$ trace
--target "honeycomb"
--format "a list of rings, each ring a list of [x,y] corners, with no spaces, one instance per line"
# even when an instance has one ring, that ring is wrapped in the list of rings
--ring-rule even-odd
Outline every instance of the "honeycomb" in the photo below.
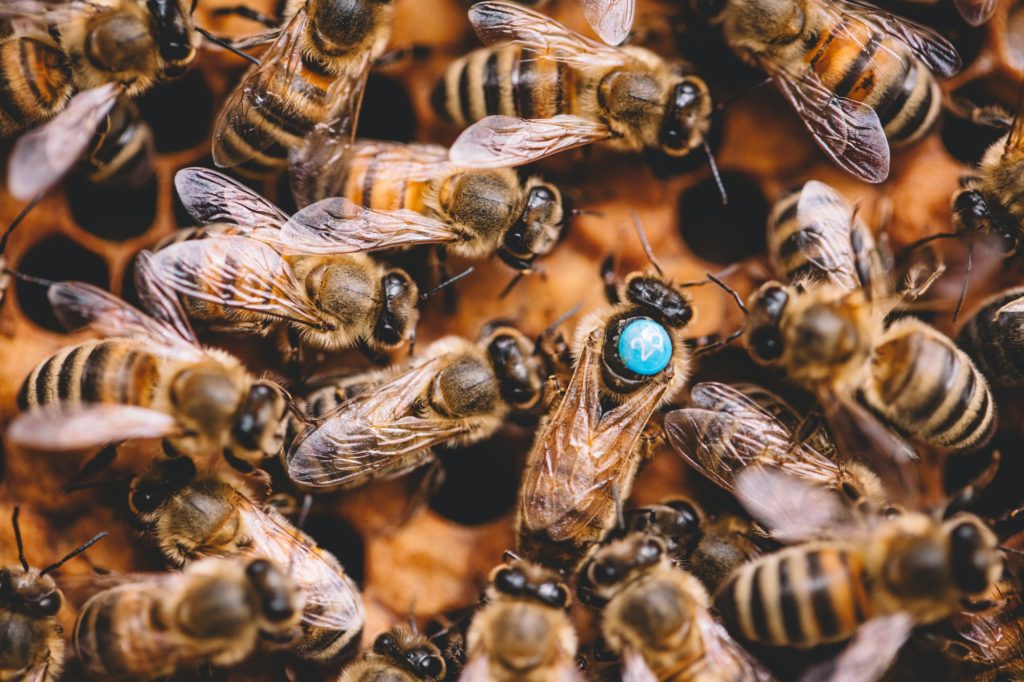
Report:
[[[730,200],[723,206],[706,163],[662,178],[639,156],[613,154],[600,148],[564,155],[541,164],[544,175],[576,192],[575,202],[594,213],[576,219],[566,240],[543,263],[543,272],[525,279],[503,300],[498,295],[513,273],[486,263],[458,286],[455,312],[446,312],[439,296],[428,302],[417,336],[423,344],[450,332],[473,337],[485,322],[505,317],[533,336],[575,304],[585,311],[603,302],[597,269],[601,260],[614,253],[621,275],[647,264],[631,224],[637,215],[664,270],[677,280],[696,280],[735,263],[754,263],[765,250],[765,221],[771,201],[783,190],[813,178],[832,184],[876,224],[888,212],[887,230],[897,248],[926,233],[949,229],[950,199],[961,176],[998,134],[946,115],[943,126],[914,148],[895,154],[890,180],[876,187],[860,183],[835,168],[820,154],[793,113],[772,87],[753,87],[759,77],[740,66],[697,27],[675,19],[678,2],[640,1],[637,34],[664,55],[680,52],[695,63],[725,106],[719,121],[717,159]],[[521,464],[533,434],[528,425],[511,423],[487,443],[441,453],[448,479],[426,507],[399,527],[412,480],[375,484],[347,494],[317,497],[306,529],[338,557],[363,588],[368,617],[364,643],[390,624],[428,617],[476,601],[490,569],[513,544],[512,513]],[[158,152],[154,182],[133,192],[93,187],[74,176],[47,196],[11,237],[5,257],[14,268],[39,277],[86,280],[130,299],[133,254],[190,222],[173,194],[173,173],[188,165],[210,165],[210,141],[215,112],[246,66],[238,57],[214,48],[202,51],[198,66],[181,80],[153,91],[141,100],[142,112],[155,130]],[[9,519],[13,504],[20,504],[28,558],[35,565],[46,564],[102,529],[111,536],[60,571],[62,576],[87,575],[92,568],[126,571],[160,570],[163,565],[155,550],[130,523],[124,483],[67,494],[60,489],[82,464],[86,455],[45,456],[8,448],[0,453],[0,566],[17,561]],[[433,119],[428,93],[448,61],[478,44],[465,19],[466,2],[458,0],[397,0],[392,47],[431,47],[427,58],[403,61],[374,73],[367,88],[360,136],[450,143],[457,132]],[[1004,0],[988,25],[972,30],[957,17],[951,1],[934,4],[898,4],[891,8],[937,27],[959,47],[967,67],[946,85],[948,92],[984,103],[1013,104],[1024,67],[1024,9]],[[86,337],[61,332],[40,287],[20,281],[12,284],[0,310],[0,425],[15,413],[15,394],[30,369],[57,349]],[[640,474],[630,502],[642,505],[678,493],[690,495],[713,510],[734,509],[733,502],[690,472],[673,452],[661,447]],[[728,334],[741,320],[731,300],[712,286],[691,289],[697,313],[693,335]],[[700,358],[694,379],[772,381],[776,378],[751,364],[738,348]],[[950,267],[924,315],[949,332],[949,314],[960,284],[961,245],[942,245]],[[993,257],[979,257],[968,303],[1013,281],[1016,271]],[[255,370],[279,368],[272,345],[228,337],[209,339],[243,356]],[[1021,408],[1005,395],[999,446],[1010,456],[1020,450]],[[1021,492],[1007,483],[1022,472],[1011,456],[985,504],[1003,510],[1020,501]],[[153,455],[151,444],[127,445],[106,475],[115,478],[138,472]],[[208,11],[230,0],[203,0],[198,23],[218,34],[240,34],[254,29],[243,20],[210,17]],[[573,0],[556,0],[547,9],[560,21],[585,32],[583,15]],[[223,675],[230,680],[285,679],[255,665]],[[9,223],[22,207],[8,196],[0,194],[0,226]],[[270,182],[259,189],[288,206],[280,183]],[[75,616],[74,592],[60,619],[68,632]],[[743,268],[731,281],[744,294],[753,285]],[[331,361],[355,369],[363,361],[353,352]],[[272,1],[247,3],[273,14]],[[72,662],[65,679],[78,679]]]

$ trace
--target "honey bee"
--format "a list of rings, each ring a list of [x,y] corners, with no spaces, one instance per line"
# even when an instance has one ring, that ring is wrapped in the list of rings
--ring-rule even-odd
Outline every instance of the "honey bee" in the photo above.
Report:
[[[589,24],[600,38],[610,45],[619,45],[627,38],[631,30],[635,13],[635,0],[580,0],[579,3]],[[550,4],[550,0],[520,0],[521,4],[539,7]]]
[[[570,149],[601,141],[620,151],[656,150],[672,157],[682,157],[698,147],[708,148],[705,138],[711,125],[712,104],[706,83],[681,63],[670,63],[640,47],[613,48],[580,35],[536,11],[510,3],[491,0],[475,4],[468,15],[483,42],[498,45],[477,50],[450,65],[432,95],[433,106],[440,116],[461,127],[476,122],[461,134],[449,152],[455,165],[480,168],[518,166]]]
[[[319,184],[330,188],[317,189],[310,199],[317,201],[296,213],[279,234],[293,248],[314,252],[347,253],[434,244],[453,254],[476,260],[496,253],[509,267],[528,272],[534,261],[552,251],[572,213],[558,187],[535,176],[522,181],[512,168],[473,170],[457,167],[448,160],[448,149],[434,145],[360,141],[353,144],[341,162],[317,176]]]
[[[348,667],[343,673],[339,682],[438,682],[446,679],[447,673],[445,660],[438,648],[425,637],[406,628],[394,627],[377,637],[371,650],[366,652],[363,660]]]
[[[355,487],[372,480],[398,477],[425,466],[439,472],[439,464],[432,447],[443,444],[455,445],[477,442],[494,434],[512,411],[527,412],[541,403],[543,386],[542,363],[534,351],[534,345],[522,333],[507,324],[499,323],[486,326],[475,343],[454,335],[435,342],[405,370],[382,372],[365,382],[357,396],[347,398],[345,389],[351,384],[324,387],[309,397],[313,417],[318,423],[294,440],[287,456],[287,473],[295,483],[317,487]],[[427,475],[422,493],[427,492],[435,476]]]
[[[88,341],[62,349],[36,367],[24,381],[17,400],[22,412],[8,428],[9,438],[32,449],[61,451],[81,449],[141,438],[163,438],[174,452],[196,456],[223,453],[235,464],[252,463],[277,454],[283,445],[289,399],[274,381],[254,379],[233,355],[200,346],[175,297],[154,279],[150,260],[144,252],[139,256],[136,283],[140,297],[151,316],[100,289],[81,282],[51,283],[47,295],[59,319],[71,330],[86,326],[110,338]]]
[[[518,548],[532,559],[547,565],[572,568],[588,547],[602,539],[616,523],[616,497],[627,498],[644,454],[640,440],[655,409],[678,394],[689,374],[689,354],[682,335],[693,316],[693,309],[682,287],[669,282],[659,271],[631,273],[619,287],[609,288],[611,305],[596,311],[578,324],[575,343],[576,366],[561,397],[543,420],[526,461],[517,507]]]
[[[199,472],[189,458],[184,456],[156,461],[148,471],[133,481],[129,498],[130,509],[148,530],[163,554],[174,565],[183,565],[205,557],[243,556],[249,558],[265,558],[288,568],[289,578],[305,598],[301,622],[303,635],[289,648],[292,654],[303,659],[327,663],[344,660],[354,655],[358,646],[365,618],[362,602],[357,588],[336,558],[321,548],[307,535],[293,526],[273,508],[260,506],[223,475],[212,472]]]
[[[969,610],[962,610],[952,616],[951,623],[957,637],[949,642],[948,652],[965,667],[974,672],[974,679],[980,682],[997,682],[1001,680],[1020,679],[1024,674],[1024,607],[1021,596],[1020,581],[1007,570],[1004,574],[977,603],[972,604]]]
[[[601,629],[606,645],[622,657],[624,680],[669,680],[673,682],[763,681],[774,680],[773,676],[735,642],[710,613],[711,599],[699,580],[674,564],[662,539],[655,534],[635,532],[598,548],[582,567],[579,591],[591,605],[601,608]]]
[[[249,177],[270,177],[289,163],[299,178],[318,174],[335,151],[335,144],[350,141],[356,125],[366,79],[373,63],[383,52],[389,40],[393,3],[389,0],[349,0],[341,3],[328,0],[291,0],[287,3],[284,26],[270,31],[250,42],[270,42],[258,65],[251,67],[230,95],[217,120],[213,142],[213,161],[218,167],[231,168]]]
[[[19,507],[14,507],[12,522],[20,566],[0,567],[0,679],[30,682],[53,682],[59,678],[64,664],[65,646],[63,631],[55,619],[63,603],[62,594],[50,574],[106,536],[105,532],[97,535],[56,562],[41,569],[32,569],[26,560],[19,524]]]
[[[151,680],[168,676],[185,667],[205,665],[228,666],[241,662],[262,645],[285,647],[298,636],[303,602],[284,569],[265,559],[238,560],[211,558],[188,565],[183,572],[120,576],[120,584],[98,592],[83,605],[74,627],[73,646],[87,673],[98,679],[133,681]]]
[[[941,109],[942,95],[935,76],[949,77],[960,69],[960,60],[953,45],[930,29],[857,0],[832,2],[814,0],[692,0],[693,11],[721,29],[726,43],[743,60],[766,71],[795,110],[822,151],[844,170],[867,182],[879,183],[889,175],[890,145],[906,145],[918,140],[932,128]]]
[[[967,353],[990,382],[995,386],[1010,387],[1024,385],[1024,348],[1020,334],[1020,316],[1024,302],[1024,289],[1012,288],[988,298],[961,327],[956,341]]]
[[[154,275],[183,296],[190,315],[220,331],[268,335],[283,326],[313,347],[336,350],[357,345],[373,354],[393,350],[413,339],[418,316],[419,291],[415,281],[402,269],[385,267],[362,253],[311,253],[279,237],[292,221],[263,197],[218,172],[192,167],[179,172],[176,179],[180,195],[192,215],[204,225],[212,219],[226,219],[235,225],[215,223],[180,233],[153,255]]]
[[[582,682],[583,678],[576,666],[577,636],[567,613],[571,598],[568,588],[557,573],[524,560],[511,560],[495,568],[491,574],[484,604],[473,617],[466,639],[467,661],[459,679],[463,682]]]
[[[978,516],[960,511],[943,518],[917,511],[891,516],[865,516],[853,520],[846,514],[844,501],[832,492],[785,475],[781,470],[758,468],[742,472],[737,483],[738,497],[757,520],[787,541],[824,538],[786,548],[738,568],[718,592],[714,603],[730,629],[746,639],[770,645],[804,648],[854,638],[836,660],[827,664],[837,676],[830,679],[878,679],[885,672],[915,626],[938,622],[959,610],[963,600],[977,598],[989,590],[1002,573],[1003,561],[995,534]]]
[[[734,492],[736,475],[748,467],[761,466],[777,466],[804,480],[836,491],[855,505],[863,504],[877,511],[886,507],[886,496],[882,484],[872,471],[857,461],[843,461],[823,453],[809,441],[802,441],[796,431],[799,418],[781,398],[775,397],[775,412],[769,409],[739,388],[714,382],[696,384],[691,391],[692,406],[671,412],[665,417],[665,430],[670,444],[694,469],[725,490]],[[770,393],[760,388],[756,394],[762,401]],[[835,455],[830,440],[829,453]]]
[[[29,199],[52,186],[84,156],[91,179],[98,181],[136,181],[151,174],[152,134],[130,102],[159,83],[181,77],[195,60],[200,37],[193,24],[187,0],[100,0],[96,2],[59,2],[55,0],[12,0],[0,8],[0,17],[15,21],[20,29],[0,42],[0,91],[4,104],[0,117],[0,135],[10,136],[42,123],[17,141],[9,159],[8,188],[18,199]]]

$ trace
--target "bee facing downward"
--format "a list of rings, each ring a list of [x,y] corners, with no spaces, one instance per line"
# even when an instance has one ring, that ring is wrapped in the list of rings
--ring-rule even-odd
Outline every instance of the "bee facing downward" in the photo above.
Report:
[[[374,641],[372,649],[365,653],[363,660],[348,667],[338,682],[439,682],[446,679],[447,673],[445,659],[435,645],[423,636],[402,627],[394,627],[378,636]]]

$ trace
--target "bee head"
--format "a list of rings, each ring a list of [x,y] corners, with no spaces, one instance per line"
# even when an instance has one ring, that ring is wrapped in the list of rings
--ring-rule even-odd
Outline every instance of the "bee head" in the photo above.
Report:
[[[439,649],[421,636],[410,633],[400,628],[393,628],[377,637],[373,645],[373,653],[386,659],[393,664],[409,671],[418,679],[433,681],[443,679],[446,675],[446,664]]]
[[[380,314],[375,324],[371,345],[380,348],[391,349],[397,347],[410,338],[418,320],[419,289],[407,273],[398,269],[392,269],[385,273],[381,281],[381,287],[383,298]]]
[[[20,566],[0,567],[0,606],[34,618],[48,618],[56,615],[62,606],[62,597],[53,578],[48,575],[40,575],[39,571],[34,569],[25,569]]]
[[[85,49],[88,61],[101,70],[114,73],[125,72],[130,74],[150,70],[146,67],[153,62],[158,51],[158,47],[148,12],[142,9],[134,12],[126,8],[121,11],[109,11],[99,14],[86,38]]]
[[[753,359],[760,364],[771,365],[779,361],[785,350],[785,342],[781,330],[781,319],[790,298],[790,292],[785,286],[770,281],[753,294],[747,304],[748,318],[743,334],[744,341]]]
[[[488,596],[493,599],[500,598],[534,601],[550,608],[567,609],[571,603],[571,597],[568,589],[561,577],[556,573],[541,566],[518,560],[498,566],[491,574],[491,585]]]
[[[703,522],[701,514],[693,504],[683,499],[676,499],[659,504],[633,510],[628,516],[627,527],[628,532],[644,532],[658,535],[664,542],[667,550],[673,554],[688,555],[701,537],[703,529]]]
[[[231,453],[246,461],[258,461],[278,455],[283,447],[286,424],[285,418],[288,407],[288,399],[278,385],[268,381],[260,381],[253,384],[246,395],[236,416],[232,432]]]
[[[662,539],[649,533],[633,533],[619,540],[611,542],[597,550],[593,556],[581,569],[582,580],[578,589],[588,602],[597,605],[607,602],[623,585],[662,561],[666,554],[666,545]]]
[[[195,42],[198,35],[192,25],[191,17],[179,0],[147,0],[147,5],[155,23],[159,54],[164,64],[163,73],[166,78],[180,77],[196,58]]]
[[[330,55],[338,55],[348,52],[362,44],[382,23],[381,11],[391,4],[391,0],[310,0],[307,4],[311,31],[310,36],[319,49]]]
[[[498,255],[510,266],[517,269],[528,269],[534,260],[549,253],[559,241],[568,213],[563,203],[561,192],[554,185],[531,178],[526,185],[527,192],[524,207],[518,218],[502,237],[501,243],[498,248]]]
[[[301,613],[295,602],[295,594],[287,574],[275,564],[265,559],[255,559],[246,566],[245,575],[258,596],[259,610],[267,625],[265,629],[275,632],[285,629],[291,630],[291,626],[296,625]]]
[[[528,410],[536,405],[540,400],[543,382],[533,348],[533,344],[514,327],[500,325],[487,331],[483,341],[489,361],[497,378],[500,395],[507,404],[518,410]]]
[[[1003,562],[997,548],[998,542],[991,530],[972,515],[961,514],[953,517],[943,525],[948,537],[947,552],[950,573],[956,587],[965,594],[976,595],[985,591],[1002,574]]]
[[[197,472],[195,465],[189,457],[180,456],[168,459],[156,460],[147,472],[133,481],[129,495],[129,507],[132,513],[144,521],[148,520],[168,499],[194,480]]]
[[[703,80],[693,76],[686,75],[673,85],[670,91],[659,133],[659,143],[661,151],[670,156],[682,156],[704,144],[705,137],[710,127],[713,108],[710,94]]]

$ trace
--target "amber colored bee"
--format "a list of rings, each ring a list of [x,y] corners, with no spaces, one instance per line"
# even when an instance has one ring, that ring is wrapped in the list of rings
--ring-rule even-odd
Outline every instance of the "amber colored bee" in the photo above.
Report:
[[[439,682],[448,678],[445,659],[435,645],[425,637],[402,627],[393,627],[376,638],[371,649],[366,652],[362,660],[349,666],[343,673],[339,682]]]
[[[942,107],[942,94],[934,75],[951,76],[960,69],[960,60],[953,45],[932,30],[863,2],[808,0],[692,0],[695,12],[720,28],[728,46],[747,63],[765,70],[795,109],[821,150],[844,170],[868,182],[882,182],[889,174],[890,147],[915,142],[932,128]]]
[[[517,524],[520,550],[536,561],[568,570],[577,564],[589,546],[601,540],[616,523],[616,495],[626,500],[645,452],[640,440],[655,409],[673,398],[683,386],[689,374],[689,352],[684,343],[684,332],[694,312],[682,288],[669,282],[660,272],[634,272],[619,286],[608,288],[611,304],[592,313],[577,326],[575,346],[576,366],[559,401],[554,403],[541,424],[527,460],[519,494]]]
[[[301,594],[294,588],[284,568],[264,559],[241,560],[212,558],[193,563],[178,573],[124,575],[117,585],[98,592],[81,607],[74,629],[73,646],[86,671],[94,678],[130,682],[163,678],[187,666],[207,665],[230,666],[239,663],[262,646],[285,647],[300,634],[298,623],[302,613]]]
[[[953,615],[950,622],[956,635],[947,644],[946,652],[974,675],[973,679],[983,682],[994,682],[1024,678],[1024,602],[1022,602],[1019,577],[1012,575],[1008,569],[1002,577],[975,603]]]
[[[788,547],[738,568],[716,594],[715,604],[731,631],[748,640],[776,646],[805,648],[855,638],[832,665],[841,679],[856,672],[856,679],[879,679],[916,625],[934,623],[960,610],[963,600],[978,598],[989,590],[1002,573],[1003,563],[996,536],[982,520],[973,514],[958,511],[944,519],[921,512],[908,512],[897,515],[850,517],[846,512],[846,501],[835,493],[784,474],[781,470],[757,468],[740,473],[737,488],[740,500],[755,517],[778,537],[792,541],[821,538]]]
[[[283,447],[288,399],[275,382],[253,378],[235,357],[221,350],[201,348],[174,297],[153,278],[149,259],[140,255],[137,284],[140,297],[151,316],[90,284],[77,282],[55,283],[49,287],[48,297],[56,313],[69,329],[77,329],[84,323],[93,330],[114,338],[88,341],[62,349],[35,368],[26,379],[17,398],[22,411],[7,431],[12,440],[38,450],[73,450],[142,438],[164,438],[173,451],[195,456],[225,453],[233,461],[254,462],[276,454]]]
[[[26,559],[19,524],[19,507],[14,507],[12,520],[19,565],[0,567],[0,679],[13,681],[22,680],[29,682],[55,682],[60,676],[64,665],[65,641],[63,630],[56,619],[63,602],[63,596],[50,574],[74,557],[83,552],[104,537],[107,533],[100,533],[56,562],[41,569],[32,569]]]
[[[0,7],[0,17],[15,20],[21,29],[0,42],[0,136],[12,136],[40,123],[45,124],[20,138],[9,159],[9,189],[17,198],[28,199],[51,186],[83,157],[92,180],[136,182],[151,175],[152,134],[130,101],[159,83],[182,76],[195,60],[200,37],[193,24],[187,0],[99,0],[91,2],[60,2],[48,0],[11,0]]]
[[[242,556],[252,558],[265,558],[288,568],[289,578],[304,595],[305,605],[302,617],[302,635],[289,649],[298,658],[327,663],[345,660],[356,653],[365,617],[360,594],[336,558],[324,550],[269,505],[262,506],[253,501],[244,489],[223,475],[212,471],[200,472],[188,457],[159,460],[144,474],[133,481],[128,504],[168,560],[176,565],[183,565],[204,557]]]
[[[601,608],[601,629],[605,645],[622,657],[624,680],[661,680],[675,682],[717,682],[721,680],[765,681],[774,679],[758,662],[741,648],[711,615],[711,599],[699,580],[673,563],[663,539],[653,533],[635,532],[598,548],[581,568],[580,593],[590,604]]]
[[[677,158],[704,147],[713,108],[707,85],[683,63],[670,63],[641,47],[610,47],[576,33],[540,13],[512,3],[490,0],[476,4],[469,11],[470,20],[487,47],[470,53],[449,66],[433,95],[433,106],[440,116],[461,127],[472,124],[451,147],[451,160],[458,165],[487,168],[526,164],[568,149],[599,142],[621,151],[655,150]]]
[[[326,164],[335,144],[349,143],[357,121],[362,95],[370,68],[387,46],[394,7],[391,0],[288,0],[282,25],[244,42],[247,46],[270,43],[257,65],[250,68],[228,98],[218,118],[213,139],[213,163],[253,177],[265,177],[280,171],[289,161],[296,176],[316,175]]]
[[[459,679],[463,682],[582,682],[582,677],[576,667],[577,636],[567,613],[571,598],[568,588],[557,573],[527,561],[513,560],[500,565],[492,571],[484,603],[473,617],[466,639],[467,661]]]
[[[1024,338],[1021,334],[1020,317],[1024,295],[1024,289],[1012,288],[992,296],[982,303],[961,328],[957,337],[957,342],[973,360],[980,370],[993,385],[1004,387],[1024,385]]]

